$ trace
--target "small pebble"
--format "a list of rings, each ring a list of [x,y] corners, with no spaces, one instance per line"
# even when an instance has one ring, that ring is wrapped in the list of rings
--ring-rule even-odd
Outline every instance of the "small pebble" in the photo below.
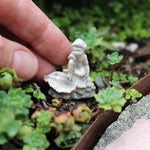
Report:
[[[103,79],[99,76],[97,77],[95,77],[94,81],[97,87],[100,88],[105,88],[106,86],[103,81]]]
[[[132,53],[134,53],[138,48],[138,44],[134,43],[129,44],[126,48],[126,49]]]
[[[133,57],[129,57],[128,61],[130,62],[128,63],[133,63],[134,62],[134,58]]]
[[[111,44],[117,48],[122,49],[124,49],[126,46],[127,45],[123,42],[114,42]]]

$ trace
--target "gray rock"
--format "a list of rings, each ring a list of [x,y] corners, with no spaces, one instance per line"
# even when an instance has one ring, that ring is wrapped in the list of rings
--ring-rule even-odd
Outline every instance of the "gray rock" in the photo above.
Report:
[[[125,48],[132,53],[134,53],[138,48],[138,44],[136,43],[132,43],[130,44]]]
[[[108,127],[103,135],[99,140],[99,141],[95,147],[94,146],[94,150],[104,150],[105,147],[113,141],[120,137],[122,133],[123,133],[130,129],[133,125],[137,119],[150,119],[150,94],[144,97],[138,102],[134,104],[130,105],[122,112],[118,118],[118,120],[113,123]]]
[[[126,48],[126,44],[123,42],[114,42],[111,44],[117,48],[122,49]]]
[[[95,77],[94,81],[95,83],[98,88],[105,88],[106,86],[103,81],[102,77],[98,76],[99,77]]]

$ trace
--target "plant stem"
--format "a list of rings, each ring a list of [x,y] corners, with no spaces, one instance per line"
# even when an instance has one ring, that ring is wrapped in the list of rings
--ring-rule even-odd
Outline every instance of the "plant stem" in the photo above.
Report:
[[[113,65],[112,68],[111,72],[110,81],[112,81],[114,71],[116,67],[116,65]]]

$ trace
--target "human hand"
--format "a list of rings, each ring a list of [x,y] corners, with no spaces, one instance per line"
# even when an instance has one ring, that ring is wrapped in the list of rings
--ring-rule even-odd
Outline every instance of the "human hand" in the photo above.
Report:
[[[41,81],[43,80],[43,76],[52,72],[55,70],[54,64],[57,65],[62,65],[67,62],[67,58],[71,51],[72,51],[70,43],[64,35],[48,18],[31,0],[0,0],[0,25],[1,23],[0,30],[0,45],[0,68],[6,67],[15,69],[20,81],[25,81],[30,79],[35,76],[37,80]]]

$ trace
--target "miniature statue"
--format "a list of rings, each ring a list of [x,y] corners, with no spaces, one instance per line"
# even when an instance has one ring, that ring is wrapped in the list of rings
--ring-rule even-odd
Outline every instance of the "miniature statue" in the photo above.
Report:
[[[63,70],[63,72],[57,71],[54,72],[48,75],[44,76],[44,80],[49,83],[50,89],[48,93],[52,96],[56,98],[73,99],[90,98],[91,96],[92,98],[95,93],[95,87],[90,77],[89,76],[89,66],[86,54],[84,54],[84,52],[87,48],[87,44],[82,40],[80,39],[76,39],[72,44],[73,51],[68,57],[69,60],[68,65],[68,69]]]

